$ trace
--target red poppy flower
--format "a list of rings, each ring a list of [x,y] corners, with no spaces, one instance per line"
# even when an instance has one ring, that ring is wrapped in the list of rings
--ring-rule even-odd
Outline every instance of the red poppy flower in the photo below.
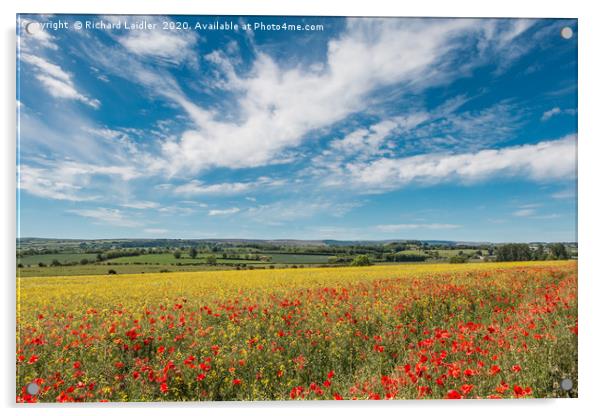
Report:
[[[497,365],[492,365],[490,369],[489,374],[492,375],[498,374],[501,370],[501,368]]]
[[[447,394],[447,399],[462,399],[463,397],[458,391],[454,390],[449,390]]]
[[[470,384],[463,384],[461,388],[462,392],[464,395],[468,395],[472,390],[474,387],[474,385]]]

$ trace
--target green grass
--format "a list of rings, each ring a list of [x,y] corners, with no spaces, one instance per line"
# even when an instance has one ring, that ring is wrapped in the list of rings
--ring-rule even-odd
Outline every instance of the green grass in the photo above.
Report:
[[[444,258],[448,258],[459,255],[460,252],[463,252],[463,254],[471,256],[474,255],[477,250],[471,249],[442,249],[440,250],[432,250],[433,251],[437,251],[440,257]],[[422,255],[426,254],[425,251],[413,250],[406,250],[400,253],[407,254],[422,254]],[[431,250],[426,250],[430,252]]]
[[[163,254],[146,254],[138,256],[127,257],[123,257],[107,260],[107,263],[116,264],[149,264],[174,265],[178,263],[185,264],[193,264],[206,263],[206,257],[211,254],[201,253],[196,259],[191,258],[186,254],[182,254],[181,258],[177,259],[170,253]],[[271,263],[294,264],[323,264],[328,263],[328,255],[299,254],[277,253],[258,253],[272,258]],[[255,264],[259,265],[268,263],[255,260],[237,259],[222,259],[220,254],[216,255],[218,263],[227,264]]]
[[[165,265],[176,265],[179,263],[185,265],[194,265],[205,264],[209,254],[201,254],[196,258],[192,258],[184,254],[177,260],[171,253],[163,253],[161,254],[146,254],[138,256],[123,257],[107,260],[106,263],[117,264],[129,264],[133,265],[137,264],[142,265],[146,264]],[[224,259],[217,256],[217,263],[232,264],[242,263],[249,264],[260,264],[261,262],[254,260]]]
[[[172,254],[166,253],[160,254],[145,254],[137,256],[122,257],[106,260],[107,263],[116,264],[140,264],[142,265],[146,263],[151,264],[167,265],[179,263],[185,264],[196,263],[204,263],[205,261],[200,258],[193,259],[189,257],[182,256],[181,258],[177,259]]]
[[[166,270],[170,272],[183,271],[191,272],[192,271],[200,271],[225,269],[232,270],[231,266],[220,265],[214,266],[202,265],[196,266],[186,265],[182,266],[160,265],[130,265],[126,264],[122,265],[90,264],[88,265],[67,266],[47,267],[26,267],[17,269],[17,276],[25,278],[30,277],[70,276],[87,275],[103,275],[108,274],[108,269],[113,269],[119,274],[156,273]]]
[[[85,258],[92,261],[96,260],[96,254],[72,253],[61,253],[59,254],[45,254],[26,256],[21,258],[17,258],[17,264],[21,263],[26,266],[29,265],[37,265],[40,261],[48,265],[55,259],[62,263],[69,262],[78,262],[82,259]]]
[[[325,255],[300,254],[278,253],[266,253],[265,255],[272,258],[272,263],[295,264],[327,264],[329,256]]]

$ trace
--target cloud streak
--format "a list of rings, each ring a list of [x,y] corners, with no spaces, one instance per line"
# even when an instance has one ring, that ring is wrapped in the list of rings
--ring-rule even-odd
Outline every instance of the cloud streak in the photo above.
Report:
[[[221,209],[214,209],[209,211],[208,214],[210,216],[223,216],[235,214],[239,212],[240,212],[240,208],[236,207],[231,207],[233,208]]]
[[[143,224],[142,223],[130,218],[122,211],[118,209],[113,209],[101,207],[100,208],[88,209],[82,209],[68,210],[68,212],[87,218],[94,220],[98,222],[120,227],[137,227]]]
[[[347,164],[342,171],[343,177],[330,178],[324,183],[339,185],[350,182],[369,191],[384,191],[398,188],[411,184],[432,185],[453,181],[468,183],[480,182],[493,177],[519,177],[537,181],[547,181],[557,179],[568,179],[576,176],[576,135],[570,135],[562,139],[497,149],[482,150],[474,153],[456,154],[428,154],[403,158],[381,158],[367,163]]]
[[[96,99],[92,99],[81,93],[77,90],[72,79],[72,75],[63,70],[61,67],[42,58],[28,53],[22,53],[20,56],[21,60],[33,66],[37,72],[35,76],[51,96],[58,98],[79,101],[96,109],[100,107],[100,101]]]
[[[379,231],[387,233],[394,233],[406,230],[426,229],[431,230],[444,230],[461,228],[461,225],[454,224],[438,223],[405,223],[401,224],[394,224],[378,225],[374,227]]]

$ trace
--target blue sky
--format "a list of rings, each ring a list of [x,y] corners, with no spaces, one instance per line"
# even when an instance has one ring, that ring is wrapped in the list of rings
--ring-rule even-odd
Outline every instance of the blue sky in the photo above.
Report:
[[[98,238],[435,239],[469,241],[576,241],[577,51],[577,21],[562,19],[454,19],[226,17],[45,16],[22,15],[18,31],[18,153],[19,237]],[[244,30],[161,30],[162,22],[217,22],[322,25],[324,30],[304,31]],[[59,22],[69,22],[70,28],[27,33],[22,29],[29,22]],[[74,30],[74,22],[122,23],[120,29]],[[159,25],[156,30],[130,30],[123,27],[142,20]],[[560,36],[564,27],[572,28],[572,38]]]

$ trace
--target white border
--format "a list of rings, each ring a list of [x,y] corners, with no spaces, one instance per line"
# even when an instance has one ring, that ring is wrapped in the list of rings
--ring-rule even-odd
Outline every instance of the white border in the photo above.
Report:
[[[5,414],[96,415],[101,413],[163,415],[167,412],[176,412],[180,415],[211,413],[220,414],[285,414],[300,415],[344,411],[353,415],[369,411],[388,414],[415,413],[422,415],[454,413],[500,415],[517,412],[567,415],[571,413],[591,413],[597,407],[602,381],[600,320],[595,319],[601,315],[602,271],[599,265],[601,232],[600,221],[602,210],[600,194],[601,162],[600,96],[602,22],[593,2],[561,1],[530,2],[523,0],[505,0],[496,2],[465,0],[423,0],[397,4],[390,0],[368,0],[364,2],[353,0],[223,0],[219,1],[161,0],[54,0],[50,1],[17,0],[1,2],[2,38],[2,63],[0,67],[3,96],[0,102],[0,112],[3,135],[1,156],[2,216],[2,236],[0,248],[3,290],[1,360],[1,396]],[[18,406],[14,404],[15,248],[15,17],[15,13],[94,13],[239,15],[243,14],[266,15],[395,16],[530,17],[567,17],[579,19],[579,239],[580,250],[579,271],[579,372],[579,400],[488,401],[452,403],[446,401],[377,403],[369,402],[337,403],[287,403],[162,404],[106,406]]]

